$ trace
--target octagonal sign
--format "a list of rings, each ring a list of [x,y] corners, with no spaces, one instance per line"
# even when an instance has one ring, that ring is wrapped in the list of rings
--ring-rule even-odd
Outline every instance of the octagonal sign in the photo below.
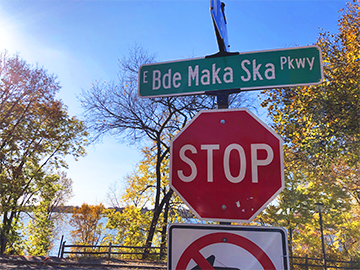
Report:
[[[199,218],[204,220],[250,222],[284,189],[284,180],[282,139],[264,123],[247,109],[227,109],[225,110],[214,110],[202,111],[195,116],[189,123],[171,142],[171,154],[170,185],[173,189]]]

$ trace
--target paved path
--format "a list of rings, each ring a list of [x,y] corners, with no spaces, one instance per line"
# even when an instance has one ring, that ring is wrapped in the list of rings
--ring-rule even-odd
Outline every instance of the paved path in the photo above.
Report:
[[[64,265],[60,266],[42,265],[17,265],[5,263],[4,264],[0,263],[0,269],[3,270],[18,270],[16,269],[23,270],[69,270],[73,269],[82,270],[80,269],[87,270],[101,270],[118,269],[127,270],[127,268],[117,268],[111,267],[113,268],[106,267],[92,266],[68,266]]]
[[[144,269],[158,269],[162,270],[166,269],[165,263],[143,262],[125,261],[113,259],[109,260],[101,259],[84,260],[80,260],[60,259],[56,257],[44,257],[22,256],[7,256],[3,255],[5,256],[0,256],[0,270],[13,270],[17,269],[24,270],[71,270],[69,269],[100,270],[121,269],[123,270]]]

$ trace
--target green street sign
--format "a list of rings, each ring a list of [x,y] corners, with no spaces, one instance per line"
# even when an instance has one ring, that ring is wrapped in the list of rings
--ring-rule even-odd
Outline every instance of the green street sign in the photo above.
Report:
[[[320,84],[323,80],[323,75],[321,51],[319,47],[315,46],[308,46],[266,51],[253,52],[230,56],[210,58],[200,58],[170,62],[166,62],[142,65],[139,70],[138,89],[140,97],[155,97],[181,95],[200,94],[213,91],[218,91],[232,89],[238,89],[242,91],[271,88],[286,87],[290,87]]]

